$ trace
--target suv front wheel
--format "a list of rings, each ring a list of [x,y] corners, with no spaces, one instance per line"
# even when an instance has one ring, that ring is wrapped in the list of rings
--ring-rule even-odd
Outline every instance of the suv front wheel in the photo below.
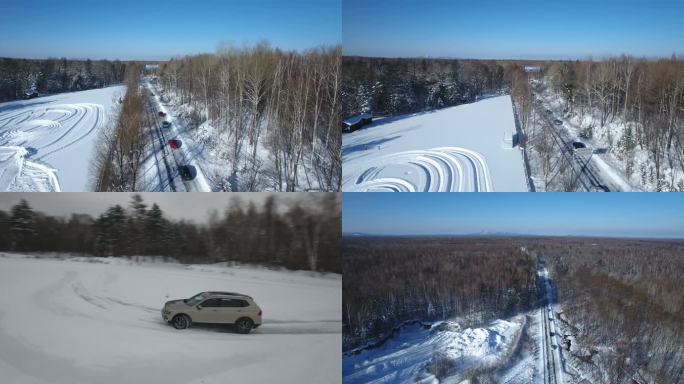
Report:
[[[185,329],[189,327],[191,323],[191,322],[190,318],[186,315],[184,315],[180,314],[182,315],[177,315],[172,319],[172,323],[175,329]]]
[[[238,333],[242,334],[246,334],[250,332],[253,327],[253,322],[251,319],[247,318],[240,318],[235,324],[235,328]]]

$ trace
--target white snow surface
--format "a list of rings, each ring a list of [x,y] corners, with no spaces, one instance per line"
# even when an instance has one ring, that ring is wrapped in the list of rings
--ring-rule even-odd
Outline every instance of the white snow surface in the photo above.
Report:
[[[425,366],[438,354],[452,360],[456,366],[456,375],[469,369],[479,367],[489,367],[500,363],[514,346],[521,331],[521,321],[496,320],[487,326],[461,329],[458,323],[448,321],[435,324],[429,330],[417,325],[403,327],[398,334],[379,347],[362,351],[357,354],[346,354],[343,358],[343,374],[345,383],[414,383],[418,381],[426,383],[436,382],[436,378],[426,372]]]
[[[99,131],[105,124],[106,116],[115,100],[124,92],[124,86],[114,86],[105,88],[58,94],[31,99],[0,103],[0,191],[88,191],[88,175],[92,151]]]
[[[339,275],[322,275],[305,272],[274,271],[252,267],[227,267],[223,265],[186,266],[168,263],[135,263],[121,259],[75,258],[64,260],[26,257],[22,255],[0,254],[0,376],[3,383],[226,383],[230,382],[259,383],[333,383],[341,381],[341,279]],[[248,335],[239,335],[223,327],[196,326],[180,332],[162,321],[160,309],[167,300],[187,297],[204,290],[236,291],[251,295],[263,310],[263,325]]]
[[[515,131],[515,124],[510,95],[489,98],[473,103],[423,113],[378,119],[372,124],[355,132],[343,135],[342,154],[343,164],[342,191],[528,191],[521,152],[518,148],[511,148],[511,138]]]

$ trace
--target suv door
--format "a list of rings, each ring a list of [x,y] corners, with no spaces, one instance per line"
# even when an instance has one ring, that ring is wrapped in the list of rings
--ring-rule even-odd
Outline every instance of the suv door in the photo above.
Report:
[[[220,305],[220,299],[216,298],[212,298],[205,300],[197,306],[193,313],[192,317],[194,322],[198,322],[209,323],[219,322],[219,316],[218,312]]]
[[[249,304],[246,300],[240,299],[231,299],[225,298],[221,300],[221,307],[219,311],[220,321],[218,322],[224,323],[228,323],[232,324],[240,317],[249,315],[246,310],[249,306]]]

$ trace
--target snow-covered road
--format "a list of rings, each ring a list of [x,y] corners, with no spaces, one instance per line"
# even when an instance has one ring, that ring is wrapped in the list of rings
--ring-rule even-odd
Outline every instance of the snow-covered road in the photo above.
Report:
[[[562,354],[563,342],[559,329],[557,325],[558,320],[555,314],[556,303],[554,290],[550,282],[548,270],[544,267],[540,267],[538,274],[542,291],[540,292],[543,305],[540,305],[539,312],[539,325],[540,329],[539,333],[541,353],[540,357],[540,365],[542,372],[540,384],[561,384],[565,383],[564,376],[564,367]]]
[[[157,140],[153,140],[153,160],[147,165],[146,169],[160,169],[164,174],[157,177],[161,180],[168,180],[165,182],[161,181],[157,186],[150,189],[158,191],[165,191],[212,192],[211,186],[195,156],[195,149],[191,148],[190,141],[185,139],[184,132],[187,127],[181,127],[180,120],[175,118],[169,109],[159,99],[158,91],[146,78],[142,84],[153,94],[151,102],[155,109],[154,113],[163,112],[167,115],[162,119],[171,122],[171,128],[160,128],[161,121],[155,120],[156,125],[153,132],[157,136]],[[182,180],[178,173],[178,167],[183,165],[189,166],[194,177],[190,180]],[[166,142],[171,139],[177,140],[182,144],[178,149],[169,149]],[[166,172],[167,163],[172,167],[172,171]],[[164,168],[159,164],[165,156]]]
[[[605,151],[591,148],[592,140],[580,138],[576,129],[564,115],[563,106],[554,95],[549,93],[542,83],[536,83],[533,87],[533,93],[540,104],[535,104],[538,114],[550,130],[558,148],[563,156],[567,156],[575,171],[578,176],[578,188],[585,191],[611,191],[622,192],[637,191],[640,189],[631,185],[626,181],[626,177],[612,165],[611,155]],[[573,142],[582,142],[590,146],[587,150],[574,151],[572,147]]]
[[[124,88],[120,86],[52,95],[34,99],[0,103],[0,191],[88,191],[88,175],[92,152],[99,130],[104,126],[107,113]]]
[[[100,262],[73,260],[35,259],[15,255],[0,254],[0,381],[4,383],[197,383],[247,382],[252,383],[332,383],[341,382],[341,278],[337,275],[323,277],[302,273],[219,266],[185,266],[169,263],[144,264],[138,265],[119,259],[94,259]],[[204,290],[238,291],[251,295],[264,311],[263,325],[251,334],[240,335],[221,327],[197,327],[179,331],[161,321],[160,308],[166,300],[187,297]]]

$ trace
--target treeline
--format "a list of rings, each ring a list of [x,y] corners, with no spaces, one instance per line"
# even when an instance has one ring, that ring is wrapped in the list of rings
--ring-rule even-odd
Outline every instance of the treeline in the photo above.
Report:
[[[582,364],[582,370],[591,371],[597,382],[614,384],[627,383],[682,383],[684,375],[684,356],[680,348],[684,343],[684,289],[681,284],[684,271],[684,241],[619,240],[611,239],[548,239],[531,246],[531,250],[551,264],[558,287],[558,296],[579,347],[570,351],[575,364]]]
[[[511,83],[510,74],[518,65],[513,62],[505,62],[473,60],[394,58],[343,57],[342,108],[342,116],[347,117],[370,110],[376,115],[392,115],[416,112],[452,106],[475,101],[481,95],[494,93],[509,89]]]
[[[28,59],[0,58],[0,101],[8,101],[22,98],[24,92],[30,89],[34,89],[41,93],[54,93],[84,90],[103,87],[123,82],[127,64],[127,62],[102,60],[69,60],[65,58],[49,58],[44,60]]]
[[[234,189],[235,179],[239,179],[239,191],[273,189],[277,191],[293,191],[300,189],[339,190],[341,173],[340,144],[340,117],[339,100],[341,47],[328,47],[310,50],[302,53],[281,51],[262,42],[253,47],[245,48],[221,47],[216,54],[190,56],[163,63],[159,70],[160,83],[166,96],[171,96],[179,103],[191,107],[190,118],[194,129],[203,124],[209,124],[203,128],[214,130],[195,134],[206,138],[206,143],[226,161],[225,174],[219,175],[223,180],[218,183]],[[267,164],[259,155],[261,147],[269,151],[270,157]]]
[[[99,133],[91,171],[93,175],[93,190],[98,191],[139,191],[145,189],[141,172],[150,144],[149,139],[146,135],[146,128],[144,124],[145,110],[145,103],[148,97],[146,89],[140,87],[139,81],[142,68],[137,65],[129,65],[126,70],[126,94],[114,106],[107,124]]]
[[[343,266],[343,349],[350,349],[387,335],[396,327],[407,321],[431,321],[445,319],[456,316],[476,316],[482,321],[511,315],[533,307],[537,299],[535,265],[533,259],[506,240],[484,239],[412,238],[356,238],[344,237],[342,244]]]
[[[37,212],[24,200],[12,207],[10,212],[0,211],[0,251],[17,252],[49,252],[72,253],[96,256],[164,256],[185,263],[210,263],[227,261],[280,266],[290,269],[340,272],[340,214],[341,195],[333,193],[307,194],[306,203],[295,198],[290,201],[270,194],[260,206],[252,202],[245,203],[237,196],[232,197],[228,208],[222,214],[214,213],[206,224],[199,224],[189,221],[168,219],[157,204],[148,205],[140,195],[133,195],[128,207],[113,205],[97,217],[81,214],[73,214],[68,218],[56,217]]]

